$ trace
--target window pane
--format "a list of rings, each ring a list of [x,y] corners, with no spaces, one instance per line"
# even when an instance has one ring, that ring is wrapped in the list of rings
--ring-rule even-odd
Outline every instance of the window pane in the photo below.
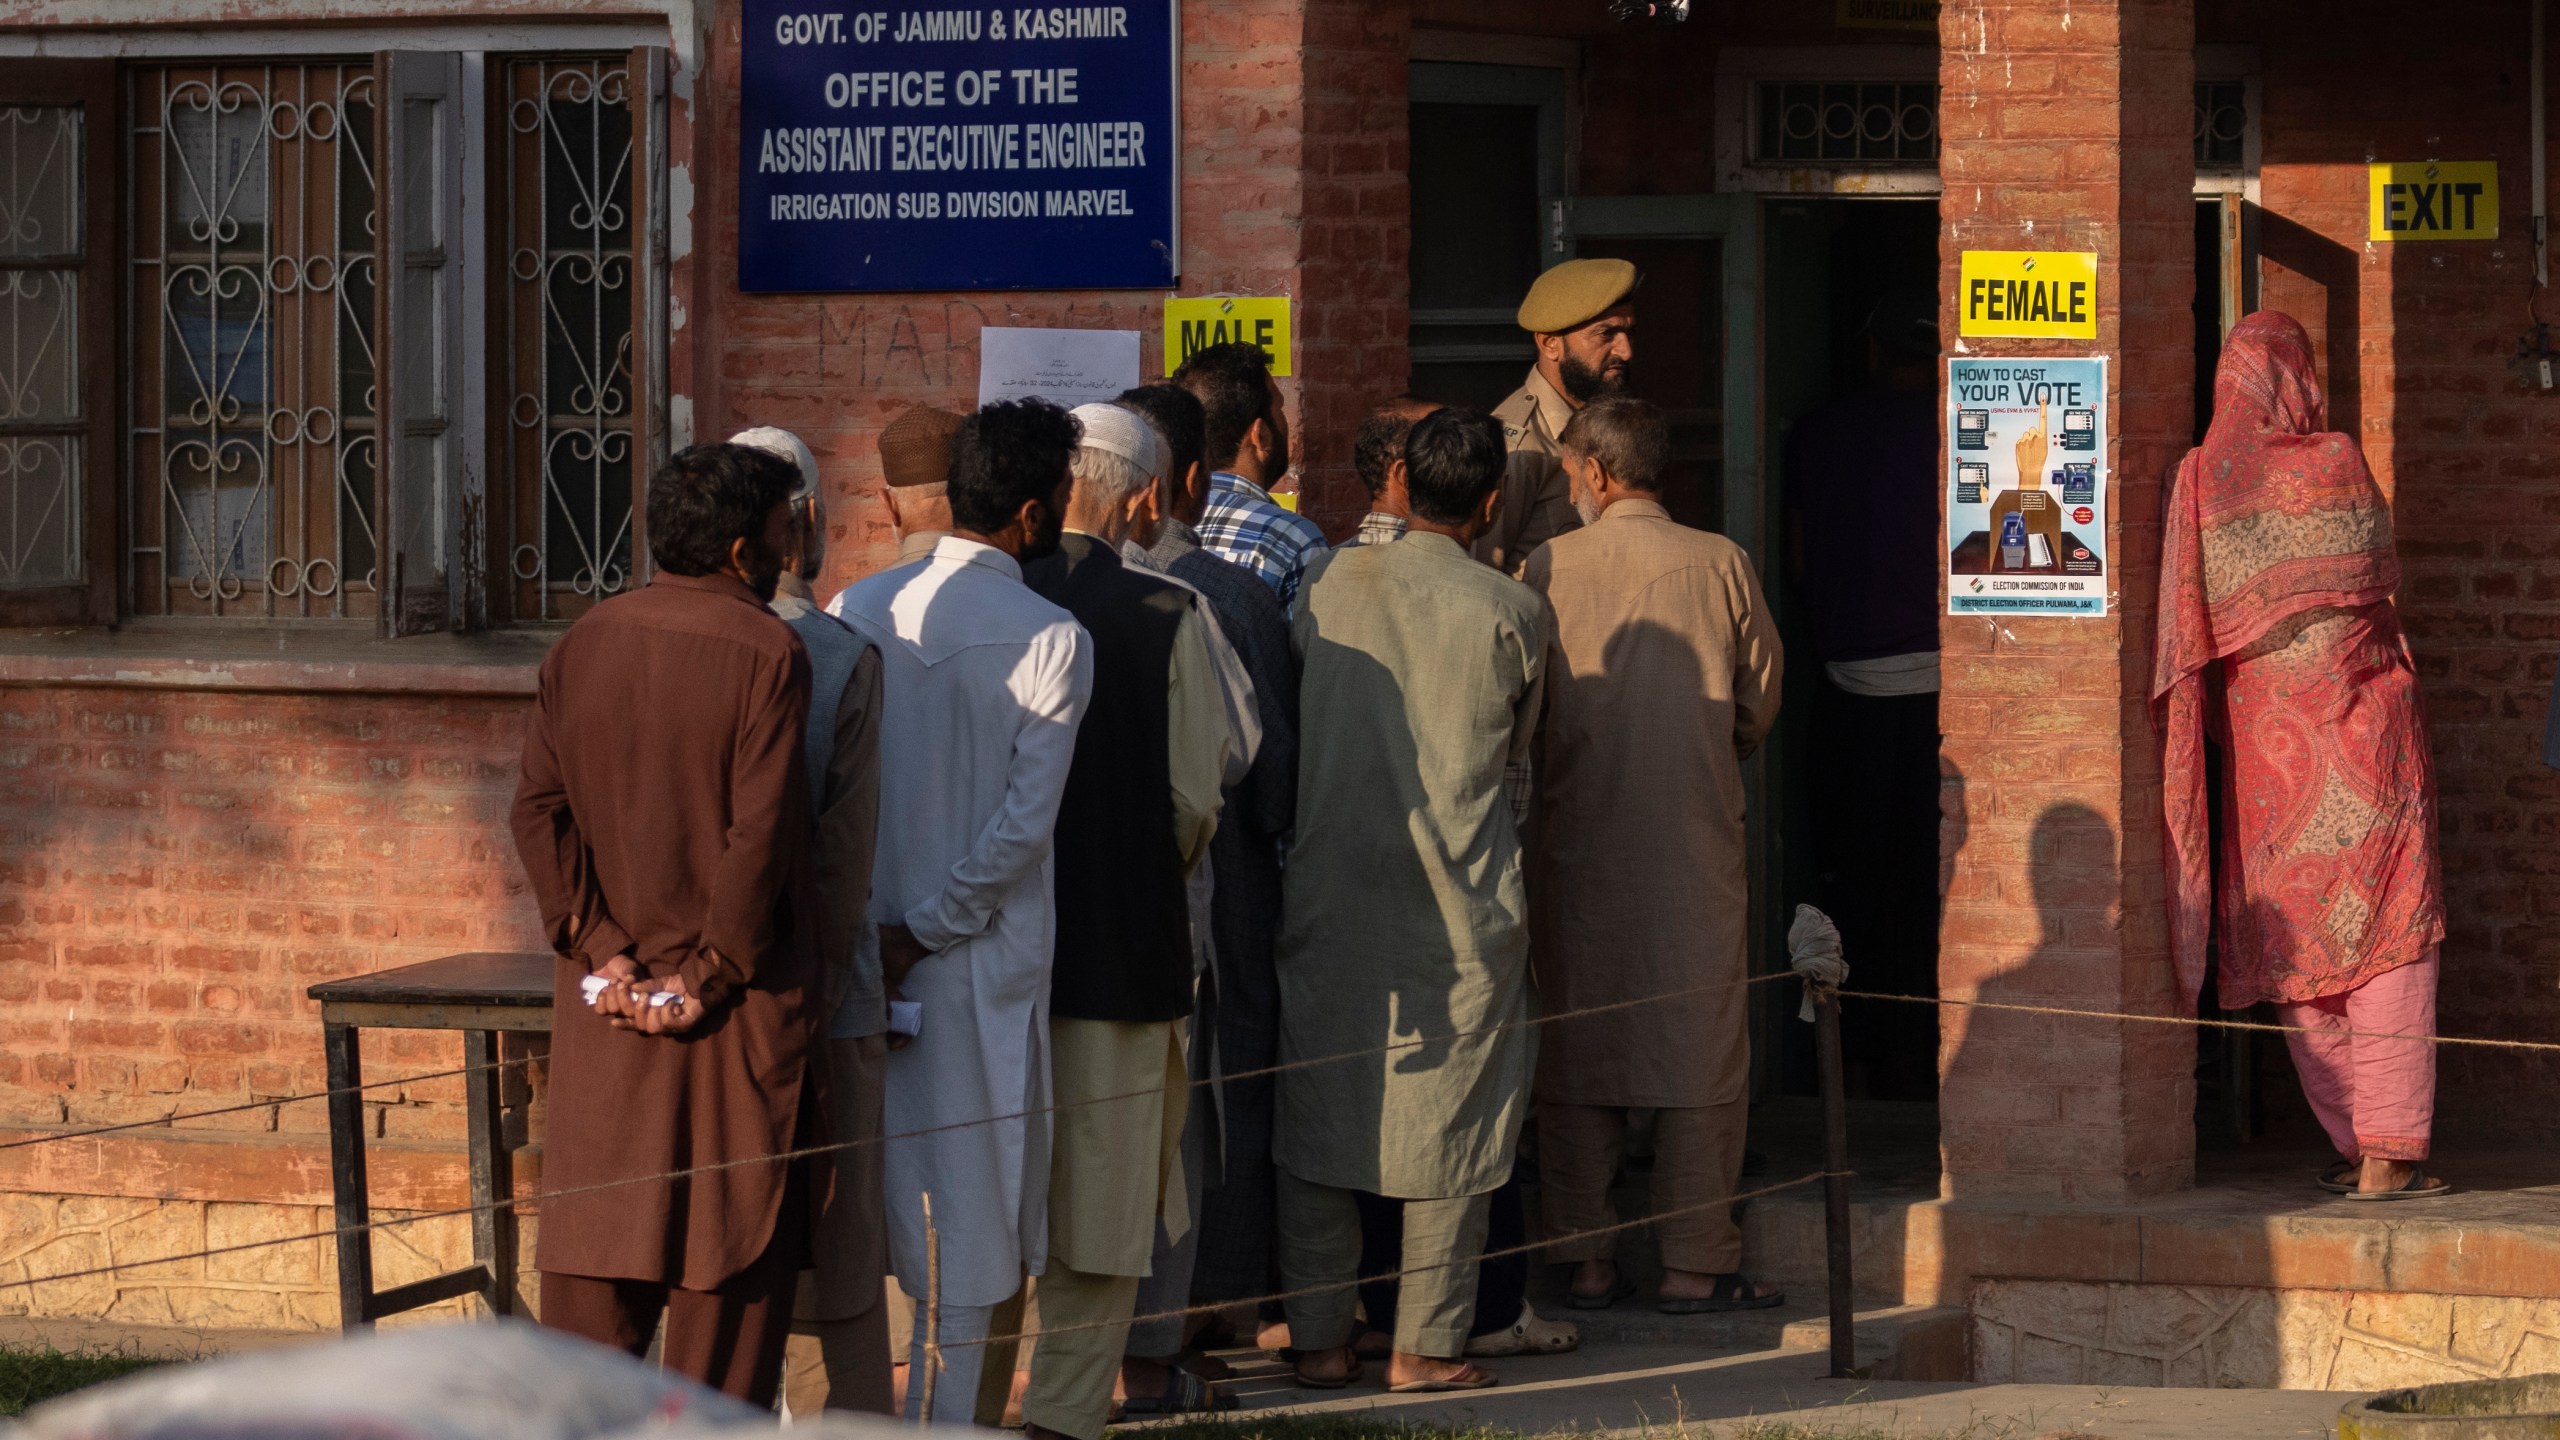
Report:
[[[131,605],[138,614],[270,618],[362,618],[376,613],[373,463],[376,203],[372,67],[364,63],[147,67],[131,71],[133,128],[130,145],[133,409]]]
[[[77,106],[0,108],[0,257],[16,260],[61,260],[65,264],[0,271],[0,589],[60,585],[78,581],[84,420],[80,404],[80,261],[84,247],[82,193],[84,114]]]
[[[515,584],[514,611],[519,619],[570,618],[631,582],[635,466],[633,328],[633,134],[628,65],[620,60],[521,60],[507,66],[506,92],[507,361],[505,458],[514,486],[499,544]]]
[[[0,110],[0,258],[70,257],[81,252],[83,111],[76,107],[20,107]]]

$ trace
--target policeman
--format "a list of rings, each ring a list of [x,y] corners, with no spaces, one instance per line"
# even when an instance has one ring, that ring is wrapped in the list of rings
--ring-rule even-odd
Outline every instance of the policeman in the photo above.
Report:
[[[1546,271],[1533,285],[1518,310],[1518,324],[1534,336],[1538,359],[1523,385],[1492,412],[1503,425],[1511,456],[1493,525],[1475,548],[1478,557],[1515,576],[1538,544],[1580,523],[1570,501],[1558,438],[1573,414],[1589,401],[1623,389],[1632,359],[1633,295],[1641,280],[1635,265],[1620,259],[1584,259],[1565,262]]]

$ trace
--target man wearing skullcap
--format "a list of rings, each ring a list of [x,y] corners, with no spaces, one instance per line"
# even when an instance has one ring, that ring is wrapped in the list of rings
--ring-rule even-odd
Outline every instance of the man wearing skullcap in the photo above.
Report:
[[[1194,1001],[1193,951],[1185,882],[1216,830],[1231,730],[1193,593],[1122,562],[1121,542],[1154,540],[1165,447],[1148,421],[1120,405],[1087,404],[1073,412],[1081,427],[1059,552],[1025,568],[1025,584],[1075,617],[1090,637],[1095,671],[1090,705],[1077,735],[1055,832],[1057,930],[1049,1012],[1055,1111],[1049,1198],[1049,1258],[1038,1287],[1041,1328],[1022,1411],[1031,1436],[1101,1440],[1140,1279],[1148,1272],[1161,1206],[1167,1230],[1178,1237],[1189,1228],[1179,1157],[1190,1087],[1180,1033]],[[1204,1390],[1194,1395],[1202,1407],[1224,1399]]]
[[[947,495],[952,441],[963,417],[931,406],[914,405],[899,413],[880,434],[879,449],[891,518],[900,540],[898,562],[903,565],[926,557],[953,526]]]
[[[1622,392],[1632,360],[1633,295],[1641,280],[1635,266],[1622,259],[1573,260],[1550,268],[1533,284],[1518,311],[1517,324],[1533,336],[1538,359],[1523,384],[1492,412],[1502,426],[1510,457],[1493,526],[1476,544],[1476,556],[1516,577],[1536,546],[1580,523],[1568,494],[1559,437],[1574,413],[1596,398]]]
[[[816,833],[817,916],[825,989],[819,1063],[826,1083],[818,1089],[827,1142],[844,1148],[812,1159],[818,1209],[810,1225],[810,1267],[802,1275],[788,1368],[797,1411],[819,1408],[807,1337],[815,1337],[827,1408],[888,1413],[892,1407],[887,1308],[882,1302],[886,1261],[880,1144],[887,1050],[885,990],[877,953],[861,946],[877,832],[882,661],[877,647],[813,605],[810,586],[822,563],[826,536],[817,462],[805,443],[789,431],[758,426],[730,438],[790,462],[800,480],[790,499],[791,524],[771,609],[798,634],[808,655],[812,684],[804,757]]]

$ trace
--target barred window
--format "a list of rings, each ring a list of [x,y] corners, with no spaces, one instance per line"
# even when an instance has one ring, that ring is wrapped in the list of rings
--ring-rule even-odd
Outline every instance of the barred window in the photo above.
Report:
[[[664,51],[649,48],[598,56],[473,56],[434,50],[271,62],[0,61],[0,624],[99,622],[125,618],[371,624],[387,634],[568,618],[645,576],[637,481],[664,448],[662,210]]]
[[[128,506],[133,614],[276,618],[375,618],[380,612],[377,404],[377,220],[375,72],[370,63],[285,66],[150,68],[132,75],[129,353],[133,372]]]
[[[627,587],[634,572],[635,360],[634,145],[628,64],[605,61],[524,60],[509,66],[506,89],[507,300],[508,332],[505,446],[518,477],[506,547],[516,612],[529,618],[569,614]]]
[[[1938,156],[1937,87],[1934,83],[1882,81],[1765,80],[1757,82],[1753,158],[1757,163],[1862,166],[1934,166]]]

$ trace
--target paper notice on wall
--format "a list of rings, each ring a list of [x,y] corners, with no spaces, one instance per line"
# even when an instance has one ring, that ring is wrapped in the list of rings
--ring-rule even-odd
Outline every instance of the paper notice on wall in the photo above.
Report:
[[[981,331],[979,397],[980,405],[1036,397],[1070,408],[1080,404],[1109,401],[1140,383],[1140,334],[1135,331],[1004,327],[987,327]]]
[[[1949,362],[1947,397],[1950,446],[1946,499],[1950,615],[2044,615],[2098,618],[2108,613],[2105,359],[1955,359]]]

